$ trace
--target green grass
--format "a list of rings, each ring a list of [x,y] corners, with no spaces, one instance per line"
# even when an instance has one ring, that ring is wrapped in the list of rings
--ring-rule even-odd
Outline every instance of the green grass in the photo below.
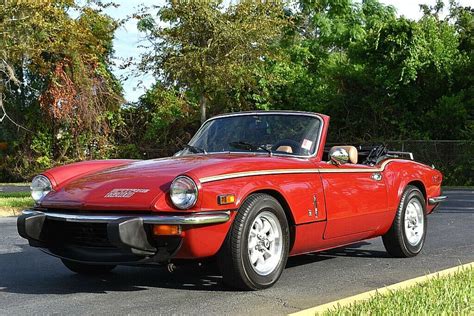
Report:
[[[19,208],[28,207],[33,206],[34,202],[31,197],[30,192],[0,192],[0,208],[4,207]]]
[[[0,186],[28,186],[32,183],[28,183],[24,182],[26,183],[0,183]]]
[[[474,315],[474,268],[467,268],[452,275],[443,277],[436,277],[407,289],[392,291],[386,295],[378,294],[366,301],[357,302],[348,306],[336,308],[322,314],[327,316],[340,315],[426,315]]]
[[[4,192],[0,191],[0,198],[13,198],[30,197],[31,195],[32,194],[28,191],[24,192]]]

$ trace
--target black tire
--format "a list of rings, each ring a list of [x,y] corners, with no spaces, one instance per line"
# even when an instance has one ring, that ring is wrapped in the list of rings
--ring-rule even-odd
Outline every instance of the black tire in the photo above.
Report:
[[[417,187],[408,184],[403,193],[394,220],[390,229],[386,234],[382,236],[383,242],[387,252],[392,256],[401,258],[412,257],[420,253],[423,247],[426,235],[427,225],[426,206],[424,196]],[[410,243],[406,233],[405,222],[405,218],[407,211],[407,206],[412,202],[421,205],[423,222],[423,232],[420,234],[421,238],[415,243]]]
[[[217,260],[224,282],[228,286],[244,290],[255,290],[264,289],[270,287],[277,282],[280,277],[287,262],[289,247],[289,228],[287,219],[284,211],[282,207],[276,199],[266,194],[254,194],[249,196],[239,209],[232,226],[220,251]],[[268,247],[268,249],[280,249],[279,254],[274,256],[275,267],[267,273],[263,274],[257,272],[258,259],[256,265],[251,264],[249,245],[249,241],[250,231],[256,227],[257,215],[259,219],[269,218],[273,220],[273,224],[279,225],[281,229],[281,237],[271,245],[267,242],[265,234],[260,235],[260,237],[265,236],[254,248],[251,248],[251,252],[257,251],[257,247]],[[262,253],[262,258],[266,258],[263,254],[263,248],[258,248]]]
[[[65,259],[61,259],[61,260],[66,267],[70,270],[76,273],[84,275],[99,275],[108,273],[116,267],[116,265],[108,265],[92,264],[88,264],[69,260]]]

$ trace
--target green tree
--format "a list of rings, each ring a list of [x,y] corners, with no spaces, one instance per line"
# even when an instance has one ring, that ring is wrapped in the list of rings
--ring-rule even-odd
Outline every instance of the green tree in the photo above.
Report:
[[[18,172],[16,165],[31,169],[31,159],[38,168],[45,168],[60,162],[105,154],[110,146],[108,136],[111,130],[110,119],[122,102],[120,83],[115,79],[110,70],[110,58],[113,52],[112,45],[113,35],[118,23],[100,11],[105,7],[98,1],[86,1],[83,6],[72,0],[17,1],[0,1],[0,101],[0,112],[5,113],[6,119],[15,124],[6,125],[3,121],[0,137],[10,141],[12,150],[6,160],[15,165],[5,169],[12,173]],[[20,126],[30,132],[21,134],[14,130]]]
[[[206,118],[208,109],[213,113],[229,110],[249,109],[253,107],[252,95],[260,93],[255,91],[257,80],[263,79],[266,60],[274,58],[278,52],[278,40],[284,27],[289,23],[284,14],[283,4],[278,2],[263,2],[245,1],[223,8],[220,1],[202,2],[196,1],[182,2],[174,1],[159,10],[156,17],[149,14],[141,15],[138,25],[139,29],[145,33],[151,49],[141,57],[140,71],[152,71],[158,80],[167,86],[190,91],[199,101],[202,123]]]
[[[284,50],[290,57],[290,62],[279,63],[271,69],[278,74],[286,72],[287,81],[282,81],[272,89],[271,104],[276,107],[318,111],[332,115],[330,140],[334,142],[348,142],[381,141],[390,139],[429,138],[448,139],[465,138],[472,134],[472,113],[469,109],[472,98],[468,86],[473,74],[468,72],[470,62],[469,53],[459,48],[469,46],[469,10],[452,5],[450,19],[440,19],[437,13],[440,9],[440,3],[433,8],[423,7],[425,14],[421,20],[415,21],[396,16],[393,8],[382,4],[375,0],[356,2],[349,0],[301,0],[299,9],[295,11],[296,20],[295,35]],[[452,121],[458,122],[454,127]]]

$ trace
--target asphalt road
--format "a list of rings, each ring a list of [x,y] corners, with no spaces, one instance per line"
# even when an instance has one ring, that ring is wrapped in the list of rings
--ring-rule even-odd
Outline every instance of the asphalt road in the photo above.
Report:
[[[0,192],[5,192],[9,193],[10,192],[29,192],[30,190],[30,186],[28,185],[0,185]]]
[[[0,218],[0,315],[33,314],[189,314],[285,314],[436,271],[474,261],[474,190],[460,191],[444,191],[451,199],[429,217],[427,240],[422,253],[415,258],[405,259],[394,259],[386,255],[380,238],[362,242],[346,247],[320,253],[291,258],[279,282],[271,289],[255,292],[238,292],[222,287],[221,279],[212,265],[182,267],[172,274],[168,273],[165,268],[118,267],[112,274],[99,278],[78,276],[68,271],[58,260],[28,246],[26,242],[17,235],[14,218]]]

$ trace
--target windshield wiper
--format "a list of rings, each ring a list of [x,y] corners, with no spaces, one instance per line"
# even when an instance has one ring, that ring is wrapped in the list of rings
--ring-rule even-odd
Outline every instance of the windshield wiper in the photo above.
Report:
[[[207,154],[207,151],[205,149],[198,147],[187,144],[183,146],[185,147],[184,148],[189,150],[194,153],[202,153]]]
[[[269,153],[270,157],[272,155],[272,151],[267,148],[263,145],[258,146],[250,143],[241,141],[236,141],[238,142],[232,142],[228,144],[238,149],[251,150],[255,150],[255,151],[259,149],[263,150]]]

